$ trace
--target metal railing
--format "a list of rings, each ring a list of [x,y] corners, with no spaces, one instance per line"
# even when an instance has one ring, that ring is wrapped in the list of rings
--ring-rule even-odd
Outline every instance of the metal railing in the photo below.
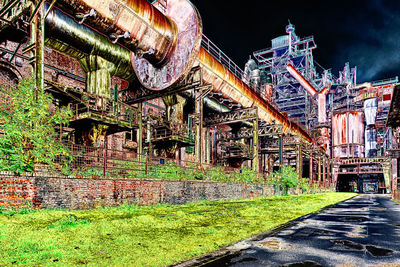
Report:
[[[65,158],[61,157],[57,159],[55,171],[63,175],[74,176],[78,178],[89,177],[98,178],[102,177],[113,178],[124,178],[139,179],[143,178],[154,179],[176,175],[180,173],[189,175],[195,172],[199,169],[199,164],[189,161],[173,159],[162,157],[150,157],[146,154],[140,155],[133,151],[111,149],[103,147],[95,147],[72,144],[68,143],[66,145],[73,156],[70,162]],[[206,169],[210,167],[208,164],[202,164]],[[42,171],[47,169],[42,167]]]
[[[370,83],[374,86],[377,86],[389,84],[398,83],[399,79],[398,76],[395,77],[381,80],[373,81]]]
[[[202,43],[202,47],[216,59],[227,68],[236,76],[240,79],[244,78],[244,71],[239,67],[219,48],[208,38],[203,34]]]
[[[261,95],[263,94],[263,90],[259,87],[257,87],[246,78],[244,74],[244,71],[235,63],[216,45],[207,37],[203,34],[202,42],[201,44],[204,49],[213,57],[231,72],[238,78],[248,85],[253,91],[255,93],[261,97],[261,98],[265,99],[265,96]]]
[[[174,137],[174,136],[186,139],[188,141],[194,142],[193,135],[189,130],[188,126],[186,125],[182,125],[177,129],[168,129],[170,128],[160,126],[155,128],[152,132],[152,138],[154,139],[167,138]]]
[[[285,44],[273,47],[262,49],[258,51],[256,51],[252,54],[256,57],[262,56],[262,55],[270,53],[278,49],[286,47],[290,44],[287,43]],[[305,37],[300,39],[292,44],[292,46],[298,46],[304,44],[308,42],[313,42],[314,44],[314,37],[312,36],[308,36],[310,37]],[[316,48],[315,43],[314,46],[308,47],[306,48],[308,49],[303,49],[298,50],[298,52],[303,52],[309,49],[313,49]]]
[[[118,101],[118,102],[111,100],[110,98],[92,94],[84,93],[82,95],[82,102],[78,104],[72,105],[70,107],[76,119],[80,117],[78,116],[82,113],[88,112],[96,114],[102,117],[106,117],[114,119],[118,122],[124,122],[129,123],[132,127],[132,125],[137,123],[138,114],[138,110],[133,107]]]

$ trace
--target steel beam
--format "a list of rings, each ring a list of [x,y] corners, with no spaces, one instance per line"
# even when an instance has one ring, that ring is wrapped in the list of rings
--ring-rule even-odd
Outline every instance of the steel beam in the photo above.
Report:
[[[303,160],[302,145],[300,144],[297,145],[296,158],[296,171],[298,175],[299,178],[302,178],[303,166]]]
[[[205,121],[207,127],[211,127],[223,124],[228,124],[246,121],[251,121],[256,120],[257,122],[257,117],[258,111],[257,113],[257,108],[248,108],[246,109],[240,109],[229,112],[217,114],[211,117],[206,118]]]
[[[279,144],[279,166],[281,169],[281,167],[283,163],[283,138],[281,134],[279,137],[279,142],[278,140]]]
[[[137,137],[137,152],[138,160],[140,161],[142,160],[143,148],[143,120],[142,116],[143,112],[143,105],[144,104],[140,103],[138,105],[138,119],[137,117],[138,122]]]
[[[203,121],[203,101],[202,90],[198,90],[196,93],[195,102],[195,157],[196,161],[200,166],[201,169],[203,166],[202,147],[202,143]]]
[[[321,170],[321,157],[319,154],[318,159],[318,181],[322,181]]]
[[[253,121],[253,139],[252,156],[252,167],[253,171],[257,172],[258,174],[259,170],[259,159],[258,155],[259,149],[258,122],[258,109],[256,108],[255,114],[256,118]]]
[[[210,164],[211,162],[211,153],[212,149],[211,144],[211,137],[210,128],[207,128],[206,131],[205,146],[206,144],[206,164]]]

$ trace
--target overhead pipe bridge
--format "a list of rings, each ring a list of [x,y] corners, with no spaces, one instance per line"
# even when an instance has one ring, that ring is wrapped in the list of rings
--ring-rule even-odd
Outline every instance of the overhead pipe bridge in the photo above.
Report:
[[[259,118],[266,122],[282,124],[284,131],[299,135],[308,142],[313,142],[307,131],[291,121],[260,96],[203,48],[200,47],[202,26],[201,20],[195,7],[185,0],[168,0],[166,15],[162,14],[159,10],[144,0],[128,1],[125,6],[119,1],[69,0],[57,1],[57,5],[71,13],[77,14],[81,21],[95,28],[96,30],[73,21],[73,19],[57,9],[53,9],[46,18],[47,44],[53,48],[76,58],[82,57],[87,54],[95,54],[115,64],[112,74],[128,80],[138,79],[144,87],[154,90],[162,90],[180,82],[194,65],[199,65],[202,69],[204,82],[212,85],[213,91],[222,93],[224,97],[232,99],[244,107],[259,106]],[[193,34],[188,37],[186,33],[179,34],[181,26]],[[218,110],[229,111],[228,107],[224,106]],[[185,42],[185,52],[179,52]],[[191,14],[182,14],[184,9]],[[164,42],[155,42],[153,38],[160,40]],[[119,14],[119,17],[112,17],[113,14]],[[211,102],[209,97],[204,103]],[[112,39],[119,35],[121,39]],[[143,73],[143,67],[148,69]],[[182,25],[189,22],[189,26]],[[178,37],[182,34],[186,37]],[[137,30],[138,26],[142,31]]]

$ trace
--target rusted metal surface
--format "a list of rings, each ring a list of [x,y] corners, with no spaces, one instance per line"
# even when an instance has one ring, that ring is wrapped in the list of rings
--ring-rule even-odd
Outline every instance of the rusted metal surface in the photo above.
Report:
[[[74,55],[79,58],[92,51],[114,63],[118,62],[118,67],[114,75],[126,78],[132,77],[132,70],[129,66],[128,51],[116,45],[111,44],[104,36],[96,33],[84,25],[78,25],[69,17],[59,11],[55,10],[50,12],[48,17],[49,37],[53,36],[60,40],[62,44],[56,42],[52,39],[47,41],[51,46],[68,54]],[[287,118],[280,113],[271,105],[256,94],[249,87],[230,72],[204,50],[202,50],[202,54],[199,54],[199,59],[205,61],[210,68],[211,72],[207,72],[205,81],[216,81],[220,77],[224,77],[218,82],[227,85],[226,89],[221,90],[228,99],[231,90],[236,96],[235,100],[244,106],[249,106],[253,105],[253,98],[258,98],[258,102],[264,107],[259,110],[259,117],[268,122],[276,121],[283,124],[286,132],[289,128],[304,136],[306,140],[311,141],[311,139],[306,132],[295,124],[291,123]],[[75,49],[71,49],[71,44],[64,45],[75,33],[79,33],[78,38],[74,38]],[[221,89],[215,82],[211,82],[216,90]],[[90,41],[85,43],[85,39]],[[79,53],[80,50],[83,54]]]
[[[245,83],[236,76],[213,57],[205,50],[201,47],[197,62],[203,69],[203,78],[205,82],[211,84],[213,87],[213,91],[222,93],[224,98],[232,98],[236,103],[240,103],[245,108],[255,106],[259,107],[258,112],[259,118],[268,123],[276,122],[278,124],[282,124],[284,132],[292,131],[295,134],[299,135],[308,142],[312,142],[310,135],[302,128],[298,125],[292,122],[264,99],[257,94]]]
[[[394,127],[392,128],[399,127],[400,125],[400,85],[398,85],[394,87],[392,99],[390,108],[386,124],[387,127]]]
[[[292,64],[288,64],[286,68],[291,75],[305,88],[310,95],[314,97],[318,92],[310,83],[310,82],[305,79],[296,69]]]
[[[113,0],[102,1],[92,0],[58,0],[57,4],[80,20],[95,28],[105,35],[123,35],[127,32],[127,36],[119,38],[120,43],[132,51],[138,53],[149,53],[142,55],[154,64],[161,64],[166,60],[176,44],[177,32],[177,26],[174,22],[145,0],[129,0],[125,1]],[[96,12],[94,16],[86,16],[84,22],[83,20],[84,16],[90,14],[92,9]]]
[[[195,7],[188,0],[172,0],[167,2],[165,15],[145,0],[130,0],[126,1],[110,0],[105,1],[85,0],[61,0],[57,3],[66,11],[84,18],[84,22],[95,28],[99,31],[115,40],[121,40],[120,44],[131,51],[131,62],[139,80],[144,87],[154,90],[162,90],[182,81],[191,69],[200,47],[202,32],[202,24],[200,16]],[[120,39],[114,39],[117,35]],[[95,14],[93,17],[88,14]]]
[[[131,53],[132,63],[139,80],[144,87],[154,90],[161,90],[171,86],[180,82],[186,77],[193,65],[200,48],[202,35],[202,24],[200,15],[194,6],[188,0],[169,0],[167,6],[166,15],[176,22],[178,30],[176,44],[170,55],[167,63],[161,67],[158,67],[153,65],[143,57],[139,57],[136,53]]]
[[[117,76],[130,81],[135,79],[135,75],[130,62],[130,52],[116,44],[113,44],[104,36],[84,25],[80,25],[72,18],[58,9],[54,7],[49,13],[45,20],[46,32],[46,46],[50,47],[60,52],[76,59],[80,60],[90,55],[94,55],[99,56],[110,62],[114,65],[112,69],[109,70],[112,75]],[[48,5],[46,5],[46,10],[48,10]]]
[[[332,139],[334,152],[333,157],[336,158],[348,157],[349,156],[361,157],[363,152],[364,136],[364,129],[363,112],[345,112],[343,113],[334,114],[332,118]]]

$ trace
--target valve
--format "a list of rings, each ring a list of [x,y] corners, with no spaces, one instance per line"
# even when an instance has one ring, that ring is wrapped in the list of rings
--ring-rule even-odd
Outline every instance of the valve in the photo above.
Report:
[[[96,9],[95,11],[93,8],[92,8],[89,13],[84,15],[81,20],[80,22],[79,20],[79,24],[83,24],[85,20],[89,17],[96,17],[97,15]]]

